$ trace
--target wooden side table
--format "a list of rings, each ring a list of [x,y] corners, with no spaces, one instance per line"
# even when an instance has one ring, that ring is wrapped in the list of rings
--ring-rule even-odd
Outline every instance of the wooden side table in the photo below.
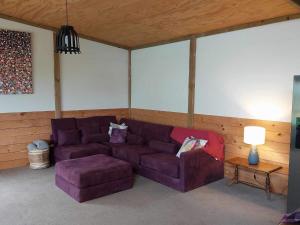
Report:
[[[268,199],[270,199],[271,195],[270,178],[270,174],[281,169],[282,167],[278,165],[267,163],[261,162],[257,165],[250,165],[248,164],[248,160],[246,158],[237,157],[233,158],[224,161],[234,166],[235,168],[235,174],[232,180],[232,184],[242,183],[251,186],[265,190]],[[264,187],[260,186],[256,184],[245,181],[241,181],[239,178],[239,169],[241,168],[246,169],[246,170],[254,172],[254,177],[256,173],[260,173],[264,175],[265,175],[265,183]]]

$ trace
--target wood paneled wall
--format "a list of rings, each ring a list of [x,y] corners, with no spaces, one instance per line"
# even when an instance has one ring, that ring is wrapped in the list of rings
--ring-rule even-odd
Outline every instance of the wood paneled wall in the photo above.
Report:
[[[243,157],[247,157],[250,147],[250,146],[243,143],[243,127],[249,125],[256,125],[266,127],[266,143],[258,147],[261,160],[266,162],[275,163],[281,165],[282,169],[271,176],[271,183],[272,191],[281,194],[286,194],[288,183],[288,169],[289,159],[291,123],[271,121],[247,119],[228,117],[212,116],[195,114],[193,120],[193,127],[196,129],[200,129],[211,130],[223,135],[225,142],[225,158],[229,158],[237,156]],[[131,118],[144,121],[156,123],[183,127],[187,127],[188,123],[188,114],[160,111],[140,109],[131,109]],[[252,180],[253,182],[253,173],[249,173],[245,171],[241,171],[240,178],[247,181]],[[225,176],[230,178],[233,177],[234,170],[231,166],[226,164],[225,167]],[[257,179],[260,184],[264,184],[263,176],[257,175]]]
[[[50,135],[51,131],[51,126],[50,122],[51,118],[54,118],[54,112],[51,111],[47,112],[37,112],[15,113],[4,113],[0,114],[0,170],[5,169],[23,166],[28,165],[27,150],[26,146],[34,140],[39,139],[49,140]],[[129,112],[127,108],[125,109],[111,109],[89,110],[70,111],[66,111],[62,113],[63,117],[75,117],[79,118],[92,116],[107,115],[115,115],[118,119],[122,117],[129,117]]]
[[[132,108],[131,111],[131,119],[139,120],[147,122],[151,122],[161,124],[176,126],[183,127],[187,127],[188,123],[188,114],[186,113],[181,113],[162,111],[152,110],[140,109]]]

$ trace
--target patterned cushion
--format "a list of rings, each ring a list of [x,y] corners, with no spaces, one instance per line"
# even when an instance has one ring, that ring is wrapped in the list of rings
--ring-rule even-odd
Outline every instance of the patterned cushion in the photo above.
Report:
[[[126,138],[127,134],[127,130],[125,129],[113,128],[112,131],[110,139],[110,143],[125,143]]]
[[[184,141],[180,149],[176,155],[178,157],[180,157],[181,153],[189,151],[193,149],[194,149],[195,145],[196,147],[197,141],[197,140],[191,137],[187,137]]]

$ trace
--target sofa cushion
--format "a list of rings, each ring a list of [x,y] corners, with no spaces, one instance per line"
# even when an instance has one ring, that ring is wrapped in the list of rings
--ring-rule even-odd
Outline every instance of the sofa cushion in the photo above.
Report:
[[[107,134],[99,133],[95,133],[93,134],[89,134],[83,135],[81,139],[82,143],[82,144],[97,143],[104,143],[108,141],[109,141],[109,135]]]
[[[134,134],[128,132],[127,135],[126,139],[127,143],[127,144],[132,145],[143,145],[144,141],[144,140],[141,136]]]
[[[127,161],[131,163],[136,166],[138,166],[140,163],[140,156],[146,154],[150,154],[155,153],[155,150],[152,149],[148,147],[139,145],[130,145],[123,144],[119,145],[116,145],[112,146],[112,155],[117,158],[120,159]]]
[[[80,131],[78,130],[58,130],[58,145],[61,146],[72,145],[76,145],[81,143],[80,136]]]
[[[172,154],[176,154],[178,150],[177,145],[174,143],[168,143],[160,141],[155,140],[151,140],[148,145],[151,148],[156,150],[160,152],[170,153]]]
[[[103,133],[108,133],[110,124],[111,122],[113,123],[117,123],[117,120],[115,116],[99,116],[97,117],[98,119],[98,123],[100,126],[100,128]]]
[[[141,166],[144,167],[152,169],[158,172],[174,178],[179,178],[179,162],[180,162],[176,155],[167,153],[157,153],[155,154],[142,155],[141,158]]]
[[[144,124],[145,124],[144,122],[135,120],[122,118],[120,121],[120,123],[125,123],[128,127],[128,132],[131,132],[129,133],[137,135],[141,136],[142,134],[142,129]]]
[[[80,118],[76,119],[77,128],[82,130],[85,129],[86,129],[87,132],[88,130],[88,128],[93,129],[95,129],[93,130],[97,133],[101,132],[100,131],[99,118],[97,117],[89,117],[85,118]]]
[[[93,144],[85,144],[66,146],[59,146],[54,149],[54,153],[56,161],[79,158],[97,154],[104,154],[109,155],[110,153],[110,147],[101,144],[95,143],[91,143]]]
[[[57,144],[58,140],[58,130],[69,130],[76,129],[76,119],[74,118],[63,118],[61,119],[51,119],[52,135],[53,139],[52,139],[54,144]]]
[[[125,129],[113,128],[111,133],[110,142],[111,143],[124,143],[126,142],[127,130],[128,129]]]
[[[162,125],[149,123],[144,123],[142,131],[142,136],[145,140],[147,143],[152,140],[156,140],[166,142],[170,142],[171,138],[170,137],[173,127],[171,126]]]
[[[97,185],[106,183],[133,176],[132,171],[131,165],[123,161],[107,156],[103,155],[95,155],[83,158],[64,161],[57,163],[55,167],[56,175],[63,178],[63,179],[79,188],[84,188]]]

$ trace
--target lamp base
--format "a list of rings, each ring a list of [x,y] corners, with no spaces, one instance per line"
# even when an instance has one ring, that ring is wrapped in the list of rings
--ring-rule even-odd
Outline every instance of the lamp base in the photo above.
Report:
[[[252,149],[251,147],[248,157],[248,161],[249,165],[257,165],[259,162],[259,157],[256,146],[254,145],[252,145]]]

